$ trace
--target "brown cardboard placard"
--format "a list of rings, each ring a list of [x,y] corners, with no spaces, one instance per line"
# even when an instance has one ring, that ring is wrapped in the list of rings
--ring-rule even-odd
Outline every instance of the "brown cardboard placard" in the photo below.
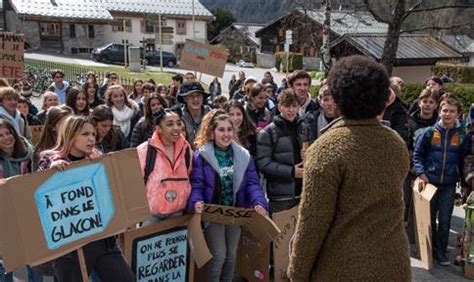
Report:
[[[202,217],[202,221],[211,222],[229,225],[240,225],[247,229],[254,237],[260,245],[265,246],[269,244],[272,240],[280,234],[280,230],[268,216],[262,216],[253,209],[248,209],[207,204],[203,207]]]
[[[196,71],[212,75],[218,77],[223,77],[228,55],[227,51],[224,50],[214,45],[207,44],[188,39],[186,39],[185,45],[181,55],[180,66],[182,68]]]
[[[34,126],[29,126],[29,127],[31,131],[31,141],[32,145],[36,146],[38,144],[41,134],[44,129],[44,125],[36,125]]]
[[[242,229],[238,250],[236,270],[239,275],[243,277],[248,281],[252,282],[269,281],[270,250],[270,244],[262,245],[247,229]]]
[[[190,247],[193,254],[200,254],[195,256],[194,255],[195,263],[200,270],[212,257],[212,256],[207,246],[201,226],[201,214],[194,214],[189,222],[188,227],[190,233],[189,240]]]
[[[189,244],[188,245],[189,235],[188,224],[192,217],[188,215],[154,223],[150,225],[133,230],[129,230],[124,233],[123,247],[125,256],[135,274],[137,282],[148,281],[193,281],[194,273],[194,265]]]
[[[60,172],[54,169],[10,178],[2,181],[0,187],[0,225],[3,229],[0,233],[0,252],[3,257],[6,271],[10,271],[26,264],[35,265],[49,261],[79,248],[93,241],[121,233],[131,226],[149,217],[150,214],[136,149],[129,149],[104,156],[97,163],[86,160],[71,164],[67,170]]]
[[[299,206],[295,206],[294,208],[273,214],[272,218],[276,225],[280,228],[281,232],[275,239],[273,244],[274,260],[274,281],[289,281],[286,275],[287,270],[289,262],[289,254],[290,246],[289,248],[290,241],[296,230]]]
[[[23,34],[17,34],[9,32],[0,32],[0,77],[9,78],[15,78],[19,77],[23,74],[24,68],[24,38]]]
[[[422,267],[428,270],[433,269],[432,246],[431,221],[430,202],[437,190],[437,188],[431,184],[427,183],[421,193],[419,190],[420,180],[416,178],[413,188],[413,198],[416,226],[416,234],[417,248],[420,255]]]

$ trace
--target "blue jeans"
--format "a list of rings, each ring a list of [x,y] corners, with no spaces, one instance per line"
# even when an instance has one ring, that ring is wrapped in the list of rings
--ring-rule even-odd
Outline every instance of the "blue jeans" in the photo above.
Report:
[[[456,188],[456,184],[450,185],[438,185],[437,187],[438,189],[431,201],[431,217],[432,231],[433,253],[434,257],[440,256],[444,256],[446,252],[448,244],[451,219],[454,207],[454,203]],[[438,220],[438,224],[436,224],[436,217]]]
[[[225,225],[213,223],[209,223],[204,232],[206,241],[213,258],[208,262],[207,277],[207,281],[212,282],[232,282],[233,280],[238,246],[240,238],[241,228],[238,226]]]

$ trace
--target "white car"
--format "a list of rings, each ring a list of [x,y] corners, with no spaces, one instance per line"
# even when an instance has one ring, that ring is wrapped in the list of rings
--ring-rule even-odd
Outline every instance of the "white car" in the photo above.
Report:
[[[252,68],[254,67],[253,63],[245,61],[246,60],[241,59],[240,61],[239,59],[238,65],[239,67]]]

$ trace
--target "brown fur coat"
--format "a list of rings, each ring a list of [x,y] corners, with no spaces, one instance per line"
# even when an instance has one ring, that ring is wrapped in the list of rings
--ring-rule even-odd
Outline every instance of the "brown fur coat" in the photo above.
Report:
[[[402,184],[409,168],[409,155],[404,143],[396,132],[384,126],[376,119],[358,121],[340,119],[309,148],[305,165],[303,192],[293,250],[288,271],[289,277],[294,281],[410,281],[411,275],[408,243],[403,224]]]

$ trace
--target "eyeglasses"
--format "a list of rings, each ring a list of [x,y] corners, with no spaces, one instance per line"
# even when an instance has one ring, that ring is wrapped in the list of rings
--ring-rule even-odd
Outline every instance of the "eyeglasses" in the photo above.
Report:
[[[116,80],[118,78],[114,76],[111,76],[110,79],[112,80]]]

